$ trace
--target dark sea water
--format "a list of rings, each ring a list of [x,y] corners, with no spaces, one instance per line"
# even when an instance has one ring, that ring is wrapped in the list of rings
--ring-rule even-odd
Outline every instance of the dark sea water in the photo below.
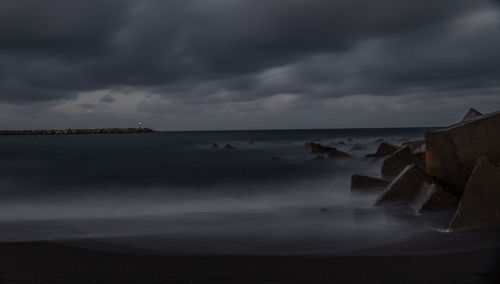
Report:
[[[418,216],[403,206],[383,209],[372,207],[375,195],[351,195],[349,187],[351,174],[360,173],[378,176],[382,160],[364,159],[364,155],[375,152],[381,138],[398,145],[409,139],[422,139],[427,128],[403,129],[282,130],[278,131],[165,132],[152,134],[40,136],[0,136],[0,242],[45,240],[58,241],[94,240],[106,247],[127,247],[159,253],[297,254],[324,254],[348,252],[382,246],[406,240],[427,232],[443,235],[451,212]],[[304,143],[312,140],[349,152],[357,158],[346,160],[314,160],[315,155],[305,149]],[[233,145],[235,149],[212,149],[212,143]],[[366,145],[367,150],[349,151],[356,142]],[[328,208],[328,213],[320,213],[320,208]]]

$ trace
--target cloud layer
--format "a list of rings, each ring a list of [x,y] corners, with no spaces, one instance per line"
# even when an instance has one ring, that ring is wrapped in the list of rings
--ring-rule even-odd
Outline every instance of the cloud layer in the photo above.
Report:
[[[500,1],[486,0],[437,0],[433,1],[397,0],[370,1],[366,0],[277,0],[273,1],[247,0],[147,0],[143,1],[109,0],[66,1],[62,0],[4,0],[0,5],[0,116],[13,127],[69,126],[73,124],[94,127],[103,121],[127,123],[141,119],[160,129],[218,129],[238,128],[351,127],[441,124],[461,115],[469,105],[490,110],[500,107]],[[415,111],[415,118],[404,117],[400,111],[403,105]],[[426,114],[442,112],[430,120]],[[446,105],[435,104],[446,100]]]

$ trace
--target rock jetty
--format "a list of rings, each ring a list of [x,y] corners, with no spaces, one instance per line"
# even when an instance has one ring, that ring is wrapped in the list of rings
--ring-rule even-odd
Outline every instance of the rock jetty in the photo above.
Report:
[[[381,171],[382,179],[373,177],[369,178],[357,175],[352,176],[351,190],[360,188],[380,188],[386,182],[390,182],[385,188],[377,200],[374,206],[383,206],[396,202],[405,203],[417,213],[448,209],[457,210],[449,225],[451,230],[479,227],[500,227],[500,168],[500,111],[483,114],[471,108],[459,123],[437,130],[427,132],[424,140],[403,142],[403,148],[396,151],[385,158]]]
[[[37,130],[0,130],[0,135],[59,135],[82,134],[122,134],[145,133],[154,133],[159,132],[149,128],[99,128],[97,129],[65,129]]]

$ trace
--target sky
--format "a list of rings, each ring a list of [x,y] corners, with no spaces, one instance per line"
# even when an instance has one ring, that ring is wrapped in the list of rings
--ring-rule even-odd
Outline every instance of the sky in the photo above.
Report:
[[[0,0],[0,129],[135,127],[140,120],[144,126],[162,130],[216,130],[444,126],[458,121],[471,106],[485,113],[500,109],[500,0],[494,0],[221,0]]]

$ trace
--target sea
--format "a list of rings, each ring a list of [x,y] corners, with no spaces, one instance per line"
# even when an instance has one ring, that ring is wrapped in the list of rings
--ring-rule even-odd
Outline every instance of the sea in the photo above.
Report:
[[[498,245],[497,234],[467,232],[451,233],[446,229],[453,212],[439,212],[417,215],[403,203],[381,208],[372,206],[378,195],[351,193],[350,180],[353,173],[379,176],[383,159],[365,158],[367,154],[374,153],[382,140],[398,145],[411,140],[421,140],[430,128],[389,128],[385,129],[347,129],[163,132],[147,134],[110,134],[27,136],[0,136],[0,242],[52,241],[107,250],[123,250],[155,254],[291,255],[323,255],[380,252],[380,248],[397,247],[390,253],[413,253],[476,248],[480,246]],[[352,154],[351,159],[319,159],[304,146],[309,140]]]

